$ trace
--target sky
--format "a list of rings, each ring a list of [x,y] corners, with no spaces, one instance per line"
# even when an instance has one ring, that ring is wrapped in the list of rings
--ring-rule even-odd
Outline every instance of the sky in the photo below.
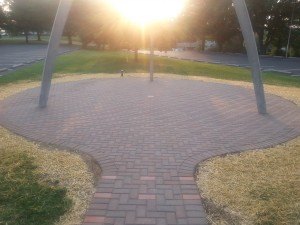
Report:
[[[4,4],[4,0],[0,0],[0,7]],[[4,11],[9,11],[8,7],[4,7]]]
[[[166,19],[170,19],[176,17],[180,13],[184,6],[187,0],[107,0],[112,5],[122,14],[126,17],[134,22],[145,24]]]

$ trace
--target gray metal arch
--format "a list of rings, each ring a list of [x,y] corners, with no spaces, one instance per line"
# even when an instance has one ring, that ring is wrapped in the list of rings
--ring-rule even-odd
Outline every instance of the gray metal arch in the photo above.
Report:
[[[246,47],[249,62],[252,68],[252,76],[257,106],[258,112],[261,114],[266,114],[266,104],[263,83],[261,77],[260,63],[254,34],[248,11],[245,0],[233,0],[234,5],[235,9],[240,25],[243,35]],[[43,108],[47,106],[53,71],[54,66],[54,62],[57,55],[57,51],[63,31],[73,0],[61,0],[59,5],[54,23],[49,42],[48,50],[46,59],[44,67],[43,76],[39,101],[39,107]],[[152,80],[153,72],[150,71],[150,80]]]

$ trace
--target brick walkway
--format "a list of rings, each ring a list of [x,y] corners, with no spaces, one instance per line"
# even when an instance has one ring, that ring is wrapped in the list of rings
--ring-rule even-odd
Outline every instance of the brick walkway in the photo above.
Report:
[[[102,178],[97,186],[97,191],[86,214],[84,225],[112,224],[116,225],[131,224],[207,224],[203,207],[193,177],[195,167],[198,162],[216,155],[245,150],[267,147],[292,139],[300,134],[300,109],[292,103],[275,96],[267,95],[269,115],[258,116],[253,91],[233,86],[185,80],[157,79],[152,83],[143,78],[89,80],[53,85],[48,108],[42,110],[37,108],[38,89],[29,90],[0,102],[0,124],[19,134],[31,139],[83,151],[93,156],[103,168]]]

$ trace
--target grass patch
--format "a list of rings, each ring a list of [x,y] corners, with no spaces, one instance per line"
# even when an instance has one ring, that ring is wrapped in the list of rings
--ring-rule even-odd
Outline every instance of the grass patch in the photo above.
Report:
[[[69,210],[71,206],[71,200],[66,195],[66,189],[58,186],[58,181],[52,182],[43,178],[37,171],[37,167],[34,163],[34,160],[24,152],[15,151],[12,149],[3,148],[5,149],[0,149],[0,206],[0,224],[13,225],[37,225],[49,225],[53,224],[59,220],[59,218]]]
[[[124,70],[128,73],[144,73],[148,72],[148,56],[144,55],[139,55],[139,62],[135,62],[132,54],[124,52],[95,51],[87,50],[80,50],[67,55],[60,56],[56,62],[55,73],[62,74],[70,73],[74,74],[109,73],[119,73],[120,70]],[[242,81],[251,82],[251,78],[250,71],[247,69],[213,64],[179,60],[160,57],[155,57],[155,72],[160,73],[169,73],[190,76],[201,76],[219,79]],[[6,76],[0,77],[0,85],[10,83],[21,80],[26,80],[35,81],[41,79],[43,64],[40,62],[29,67],[21,69]],[[263,74],[264,83],[269,84],[283,86],[300,87],[300,77],[292,77],[272,72],[267,72]]]
[[[250,151],[235,155],[231,155],[224,157],[217,157],[207,161],[200,165],[198,169],[197,182],[202,194],[208,203],[210,219],[214,224],[258,224],[262,225],[291,224],[298,224],[300,216],[299,206],[300,192],[298,176],[300,168],[300,138],[293,141],[275,148],[259,151]]]
[[[89,166],[85,161],[92,163],[88,157],[84,161],[82,156],[67,151],[59,150],[48,147],[47,148],[28,141],[11,133],[5,129],[0,127],[0,209],[0,225],[49,225],[53,224],[58,225],[68,225],[81,224],[84,214],[94,192],[94,177]]]
[[[0,85],[4,85],[12,83],[19,81],[40,81],[41,79],[42,69],[43,63],[41,62],[37,62],[39,63],[36,63],[31,66],[26,67],[18,70],[14,72],[8,74],[4,76],[0,77]]]

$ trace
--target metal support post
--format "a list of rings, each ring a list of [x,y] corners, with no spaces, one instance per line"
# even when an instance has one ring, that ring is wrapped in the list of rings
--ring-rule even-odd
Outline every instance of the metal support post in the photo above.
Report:
[[[257,105],[258,112],[261,114],[267,114],[264,89],[262,80],[261,75],[260,63],[258,54],[257,47],[253,30],[245,0],[233,0],[234,5],[235,9],[240,25],[243,35],[245,42],[249,63],[251,64],[252,70],[252,76]]]
[[[46,107],[50,90],[51,84],[52,75],[53,73],[54,63],[57,56],[57,51],[59,47],[60,41],[63,31],[72,3],[73,0],[61,0],[58,9],[55,19],[50,38],[48,47],[47,56],[45,62],[43,73],[40,96],[39,101],[39,107],[42,108]]]
[[[150,81],[153,81],[154,80],[153,76],[154,78],[154,47],[153,40],[153,36],[154,35],[150,34],[150,63],[149,67],[150,75]]]

